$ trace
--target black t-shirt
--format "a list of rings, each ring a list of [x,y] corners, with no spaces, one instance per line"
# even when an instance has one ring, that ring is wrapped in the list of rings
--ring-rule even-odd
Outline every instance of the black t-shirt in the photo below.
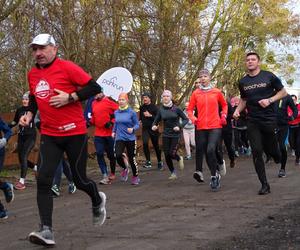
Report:
[[[145,104],[144,103],[141,107],[140,105],[140,119],[142,123],[142,127],[145,129],[151,129],[153,122],[156,116],[158,111],[158,107],[155,105],[151,103],[147,105]],[[144,115],[144,111],[145,112],[147,111],[153,116],[149,117],[145,117]]]
[[[239,86],[241,97],[246,101],[246,105],[248,112],[248,116],[249,120],[253,121],[266,122],[276,122],[277,116],[275,107],[274,103],[265,108],[261,107],[258,101],[270,98],[283,88],[283,86],[279,78],[274,75],[273,73],[266,71],[261,70],[259,74],[253,77],[248,75],[242,78],[239,82]]]

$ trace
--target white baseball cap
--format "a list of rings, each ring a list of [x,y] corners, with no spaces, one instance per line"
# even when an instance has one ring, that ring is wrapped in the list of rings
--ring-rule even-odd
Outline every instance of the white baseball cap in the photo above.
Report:
[[[32,47],[32,45],[38,45],[45,46],[50,45],[50,44],[55,46],[56,44],[56,43],[52,35],[44,33],[45,34],[40,34],[35,37],[34,37],[33,41],[29,44],[29,47]]]

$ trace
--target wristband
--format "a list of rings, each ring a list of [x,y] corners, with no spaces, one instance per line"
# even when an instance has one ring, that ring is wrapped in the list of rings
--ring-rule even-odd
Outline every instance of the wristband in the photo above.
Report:
[[[268,100],[270,105],[271,104],[274,102],[272,98],[269,98]]]
[[[72,103],[75,102],[75,101],[72,95],[70,94],[69,93],[68,99],[68,103]]]

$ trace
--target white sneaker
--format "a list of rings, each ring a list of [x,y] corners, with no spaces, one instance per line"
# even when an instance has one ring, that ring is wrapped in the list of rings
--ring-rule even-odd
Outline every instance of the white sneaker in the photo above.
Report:
[[[99,184],[106,185],[111,184],[111,182],[107,176],[103,178],[99,183]]]
[[[226,174],[226,167],[225,160],[223,160],[223,164],[219,165],[219,172],[221,176],[225,176]]]
[[[171,180],[176,180],[177,178],[176,172],[175,174],[174,172],[172,173],[171,174],[168,179]]]
[[[204,180],[203,173],[200,171],[196,171],[195,173],[194,171],[193,177],[196,181],[200,182],[204,182]]]
[[[99,226],[103,225],[106,219],[106,197],[105,193],[101,192],[99,192],[99,194],[102,200],[101,204],[97,207],[93,207],[93,224],[96,226],[101,225]]]
[[[184,169],[184,160],[182,156],[180,156],[180,160],[178,161],[179,165],[179,169],[182,170]]]
[[[47,226],[41,226],[40,230],[39,231],[35,231],[29,234],[29,238],[30,242],[38,245],[42,245],[50,247],[55,245],[55,243],[53,233],[51,228]]]

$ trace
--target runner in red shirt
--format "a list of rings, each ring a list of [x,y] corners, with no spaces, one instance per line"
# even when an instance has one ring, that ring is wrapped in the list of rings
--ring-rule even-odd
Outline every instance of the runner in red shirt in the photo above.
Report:
[[[33,67],[28,74],[28,78],[30,93],[30,111],[20,118],[20,126],[27,126],[33,118],[38,107],[40,112],[41,122],[40,162],[37,180],[37,200],[41,222],[40,230],[29,234],[29,240],[33,243],[43,245],[51,246],[55,245],[52,229],[52,219],[53,201],[51,189],[53,178],[59,163],[63,156],[64,152],[67,154],[76,187],[89,195],[92,201],[93,209],[93,220],[94,224],[102,225],[106,218],[106,195],[102,192],[98,192],[96,184],[86,176],[87,149],[87,143],[86,126],[80,101],[84,100],[102,91],[99,85],[82,69],[74,63],[57,58],[57,52],[58,48],[53,37],[48,34],[40,34],[34,38],[30,46],[32,50],[32,55],[36,62],[36,67]]]
[[[97,155],[97,160],[101,171],[103,175],[103,179],[98,183],[103,184],[111,184],[111,181],[115,179],[116,159],[114,155],[114,140],[111,136],[114,122],[114,112],[119,108],[118,104],[108,97],[107,97],[102,93],[100,93],[95,96],[95,99],[92,104],[92,110],[90,123],[95,126],[95,132],[94,143]],[[106,163],[104,157],[104,152],[105,152],[110,162],[111,173],[108,177],[108,172]]]
[[[199,72],[199,76],[200,86],[192,94],[187,111],[189,118],[196,126],[196,170],[193,176],[198,182],[204,182],[203,174],[202,172],[203,156],[205,155],[211,174],[211,179],[210,184],[212,191],[217,191],[220,187],[220,176],[219,172],[224,175],[226,173],[225,166],[225,162],[218,168],[221,168],[217,172],[218,166],[216,155],[216,150],[219,140],[220,142],[222,131],[222,125],[226,125],[226,120],[228,109],[227,103],[223,95],[219,89],[215,88],[211,85],[211,77],[209,71],[204,69]],[[193,111],[197,108],[197,116],[196,118]],[[221,107],[221,116],[219,113],[219,107]]]

